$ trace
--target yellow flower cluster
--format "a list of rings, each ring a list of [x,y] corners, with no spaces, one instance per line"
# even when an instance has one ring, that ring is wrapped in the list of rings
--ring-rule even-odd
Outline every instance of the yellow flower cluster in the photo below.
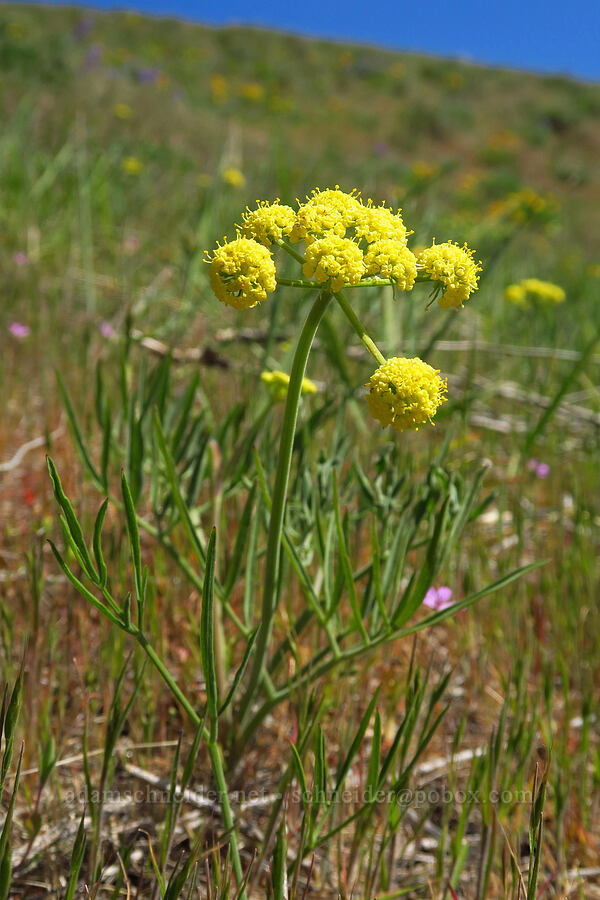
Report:
[[[219,300],[239,310],[252,308],[266,299],[267,293],[276,290],[276,273],[274,261],[269,250],[254,240],[239,236],[236,240],[226,243],[215,250],[210,261],[210,281],[212,289]]]
[[[308,245],[313,241],[326,235],[334,234],[343,238],[350,227],[354,225],[361,206],[358,198],[354,192],[348,194],[342,191],[336,185],[336,189],[314,190],[311,195],[304,204],[300,204],[296,217],[296,222],[290,236],[292,242],[304,241]]]
[[[286,205],[280,205],[278,198],[273,204],[266,201],[258,201],[257,209],[253,210],[247,209],[242,218],[244,223],[242,229],[244,236],[253,239],[266,246],[288,236],[296,223],[296,215],[293,209]]]
[[[531,303],[554,304],[562,303],[566,298],[566,294],[563,288],[550,282],[546,282],[536,278],[527,278],[518,283],[512,284],[506,287],[505,292],[505,299],[510,303],[520,306],[525,306]]]
[[[371,375],[368,387],[367,402],[371,415],[380,422],[383,428],[389,426],[400,431],[419,427],[432,419],[440,405],[446,400],[447,380],[439,376],[440,372],[418,358],[394,357],[386,361]]]
[[[507,196],[505,206],[510,218],[519,223],[533,222],[546,223],[551,221],[558,212],[558,203],[552,195],[541,195],[528,187]]]
[[[263,371],[261,374],[261,379],[268,389],[272,399],[275,402],[281,402],[286,399],[290,378],[288,374],[278,370],[273,371]],[[305,376],[302,381],[301,390],[301,394],[313,394],[317,392],[316,384]]]
[[[393,279],[397,288],[401,290],[407,291],[413,288],[417,275],[417,261],[415,255],[405,246],[396,241],[388,239],[381,239],[370,244],[365,254],[365,268],[368,275]]]
[[[365,273],[365,266],[363,254],[357,243],[333,233],[324,238],[312,241],[307,248],[303,270],[303,274],[308,278],[314,277],[317,284],[329,284],[334,293],[340,291],[345,284],[357,285]]]
[[[473,291],[478,290],[478,274],[481,270],[481,265],[473,261],[473,251],[469,250],[466,243],[462,248],[452,240],[438,245],[434,244],[418,253],[417,257],[418,267],[433,280],[443,286],[443,293],[437,302],[441,308],[461,307]]]
[[[354,225],[355,235],[358,240],[363,239],[369,244],[382,240],[394,241],[401,245],[406,245],[407,239],[407,230],[399,213],[395,213],[384,205],[374,206],[369,199],[365,205],[359,205],[355,216]]]
[[[315,189],[296,210],[279,202],[258,201],[255,209],[246,208],[233,249],[228,255],[227,286],[222,285],[221,268],[228,244],[222,247],[208,260],[211,264],[211,278],[216,278],[219,299],[239,309],[253,307],[263,296],[257,298],[255,287],[250,287],[246,298],[246,272],[240,272],[240,284],[230,289],[229,284],[236,274],[232,266],[234,260],[240,258],[241,248],[237,241],[243,237],[247,254],[252,243],[268,250],[274,243],[282,245],[302,263],[304,277],[335,293],[341,291],[345,285],[358,285],[365,278],[387,279],[399,290],[410,291],[417,280],[432,280],[441,307],[461,306],[478,285],[479,264],[473,262],[473,252],[452,242],[444,243],[422,250],[417,258],[407,245],[408,232],[399,210],[395,211],[384,204],[376,205],[369,199],[364,202],[356,190],[346,194],[337,185],[332,189]],[[261,256],[253,250],[254,260],[261,258],[266,280],[259,282],[265,290],[272,290],[273,264],[270,254]],[[303,242],[306,248],[304,257],[285,242]]]

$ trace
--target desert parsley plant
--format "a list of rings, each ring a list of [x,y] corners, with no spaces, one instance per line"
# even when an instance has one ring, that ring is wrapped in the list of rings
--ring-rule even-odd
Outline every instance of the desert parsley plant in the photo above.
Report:
[[[100,507],[90,546],[51,459],[49,467],[70,561],[52,546],[62,571],[87,601],[138,644],[207,748],[240,897],[247,893],[236,815],[228,793],[227,772],[236,767],[273,710],[294,698],[305,697],[308,709],[313,688],[337,670],[341,675],[374,650],[437,623],[512,581],[530,567],[514,571],[475,593],[413,621],[467,525],[486,507],[478,499],[483,469],[468,484],[437,466],[397,504],[361,472],[356,476],[369,504],[372,534],[366,546],[369,562],[352,560],[352,529],[362,526],[342,510],[340,498],[348,476],[328,464],[319,483],[304,482],[314,522],[307,523],[319,569],[305,560],[285,519],[300,397],[316,390],[305,371],[318,326],[336,302],[377,365],[368,377],[365,412],[397,434],[430,424],[447,397],[447,384],[440,371],[421,359],[383,355],[359,319],[360,288],[390,285],[398,297],[425,288],[425,300],[443,308],[463,306],[477,289],[480,268],[469,249],[447,240],[414,253],[408,246],[409,234],[400,213],[336,188],[316,191],[297,208],[263,201],[243,215],[236,237],[207,254],[212,289],[220,301],[238,310],[252,309],[267,301],[286,303],[287,288],[317,293],[297,340],[290,372],[264,372],[261,378],[273,404],[285,400],[273,479],[255,449],[253,474],[237,465],[231,489],[247,495],[226,574],[218,570],[215,529],[204,535],[186,471],[198,482],[206,468],[203,460],[210,434],[195,444],[186,437],[198,377],[169,409],[168,369],[163,366],[141,389],[139,419],[134,401],[125,403],[132,479],[122,474],[120,495],[112,497],[107,468],[114,441],[109,415],[98,401],[104,437],[99,467],[86,446],[64,386],[61,391],[75,440],[86,469],[107,498]],[[201,668],[207,691],[203,710],[178,683],[152,641],[147,600],[151,569],[142,562],[141,530],[162,545],[203,599],[199,630]],[[299,861],[353,822],[358,841],[375,806],[372,799],[340,822],[337,798],[373,716],[377,734],[382,729],[375,696],[345,749],[345,761],[336,775],[327,772],[325,738],[317,724],[318,708],[299,730],[271,808],[260,859],[270,850],[270,838],[282,820],[282,796],[296,776],[305,790],[308,780],[303,763],[316,734],[314,783],[324,788],[304,809],[303,843],[296,849]],[[369,773],[370,797],[404,785],[442,717],[433,712],[447,681],[445,676],[427,701],[424,683],[410,692],[410,708],[393,745],[400,759],[373,752]],[[124,599],[117,596],[102,550],[102,529],[110,499],[124,511],[131,554],[133,590]],[[299,600],[286,606],[286,632],[282,638],[275,626],[291,572],[300,588]],[[294,655],[296,642],[313,629],[318,648],[308,663]],[[138,511],[145,473],[149,475],[156,525]],[[289,255],[300,267],[296,280],[278,274],[275,252]],[[195,564],[170,535],[176,527],[184,530]],[[415,757],[407,750],[421,710],[424,715]],[[231,678],[225,669],[234,644],[243,657]],[[228,451],[224,427],[211,441],[237,457],[240,443]],[[234,599],[234,586],[244,582],[242,610]],[[249,432],[250,461],[259,422]],[[388,479],[402,486],[399,472],[393,471]]]

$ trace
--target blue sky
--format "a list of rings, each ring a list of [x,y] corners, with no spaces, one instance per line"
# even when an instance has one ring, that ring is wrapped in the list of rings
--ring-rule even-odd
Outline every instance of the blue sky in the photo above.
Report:
[[[228,0],[224,3],[192,2],[188,0],[91,0],[81,5],[107,9],[133,9],[157,15],[167,15],[216,25],[240,23],[264,26],[314,36],[356,41],[394,48],[469,59],[478,62],[545,72],[560,72],[600,82],[600,0],[456,0],[410,0],[379,0],[337,3],[315,0],[279,2]]]

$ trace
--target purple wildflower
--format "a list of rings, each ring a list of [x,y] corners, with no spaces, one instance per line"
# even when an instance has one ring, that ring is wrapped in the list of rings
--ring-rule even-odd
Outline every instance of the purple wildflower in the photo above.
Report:
[[[25,266],[28,262],[28,258],[26,254],[22,251],[18,251],[13,254],[13,260],[16,265],[20,267]]]
[[[436,611],[442,611],[453,605],[454,603],[451,598],[452,596],[452,590],[447,586],[441,586],[438,588],[431,586],[427,592],[423,601],[423,604]]]
[[[116,334],[115,330],[111,324],[106,321],[101,321],[99,328],[101,333],[104,338],[108,339],[112,339]]]
[[[14,322],[8,327],[11,334],[19,339],[23,339],[29,336],[30,332],[30,328],[26,325],[22,323],[18,322]]]
[[[528,461],[528,467],[529,471],[533,472],[540,478],[545,479],[549,475],[550,469],[549,465],[534,458],[533,458]]]

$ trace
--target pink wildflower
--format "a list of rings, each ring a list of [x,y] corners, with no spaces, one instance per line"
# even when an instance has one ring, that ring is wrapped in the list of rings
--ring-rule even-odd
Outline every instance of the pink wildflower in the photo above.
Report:
[[[452,590],[447,586],[441,586],[438,588],[431,586],[427,592],[423,601],[423,604],[436,611],[441,611],[453,605],[454,603],[451,598],[452,596]]]

